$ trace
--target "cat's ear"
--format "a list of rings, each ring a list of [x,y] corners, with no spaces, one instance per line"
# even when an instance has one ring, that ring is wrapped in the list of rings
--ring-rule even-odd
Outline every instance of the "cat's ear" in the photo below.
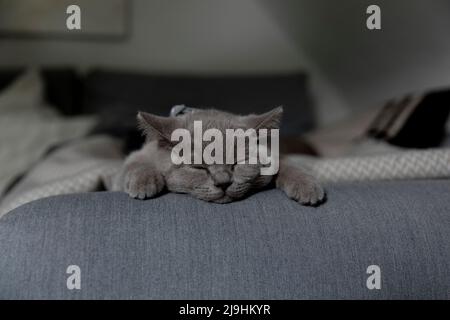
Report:
[[[158,140],[165,141],[171,144],[171,135],[174,130],[178,128],[180,124],[178,118],[174,117],[165,117],[159,116],[144,112],[138,112],[137,118],[138,122],[138,126],[143,132],[146,136],[148,140]]]
[[[279,129],[283,113],[283,107],[279,106],[279,107],[273,109],[263,114],[257,115],[250,115],[245,117],[245,121],[248,128],[252,128],[256,130],[259,129]]]

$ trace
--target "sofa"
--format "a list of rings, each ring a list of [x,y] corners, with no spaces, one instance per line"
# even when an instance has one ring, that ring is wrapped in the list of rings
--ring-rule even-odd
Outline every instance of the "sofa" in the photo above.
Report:
[[[352,185],[328,186],[328,202],[319,207],[304,207],[289,199],[280,190],[270,190],[256,194],[242,201],[224,205],[207,203],[185,195],[169,194],[147,201],[134,200],[124,194],[103,192],[58,196],[31,202],[6,215],[0,223],[0,298],[7,299],[450,299],[450,181],[412,181],[382,182]],[[66,285],[69,265],[79,266],[81,273],[81,290],[69,290]],[[367,289],[367,268],[373,265],[379,266],[381,273],[381,289]]]
[[[153,199],[143,201],[132,199],[123,193],[97,192],[62,195],[37,200],[21,206],[0,219],[0,299],[450,299],[450,181],[437,179],[367,182],[326,185],[327,201],[319,207],[303,207],[278,190],[267,190],[231,204],[211,204],[180,194],[165,194]],[[282,76],[289,94],[280,89],[280,77],[265,78],[262,83],[247,77],[243,83],[252,83],[242,99],[243,90],[229,89],[240,93],[226,100],[223,96],[228,83],[234,83],[236,79],[218,79],[160,78],[96,71],[83,78],[71,70],[45,72],[48,100],[65,115],[96,113],[102,118],[101,125],[95,130],[129,137],[133,119],[125,116],[134,113],[130,106],[163,113],[174,102],[213,104],[217,96],[225,109],[240,98],[249,105],[261,105],[267,101],[287,100],[291,114],[287,121],[285,135],[302,134],[315,124],[313,106],[308,101],[305,76]],[[79,287],[70,286],[74,265],[78,273]],[[152,88],[162,94],[150,102],[151,95],[142,98]],[[0,73],[0,87],[13,72]],[[181,92],[179,99],[165,100],[172,92]],[[121,114],[120,121],[107,113]],[[264,102],[256,93],[265,91]],[[374,275],[379,285],[373,286]],[[196,90],[210,84],[208,89]]]

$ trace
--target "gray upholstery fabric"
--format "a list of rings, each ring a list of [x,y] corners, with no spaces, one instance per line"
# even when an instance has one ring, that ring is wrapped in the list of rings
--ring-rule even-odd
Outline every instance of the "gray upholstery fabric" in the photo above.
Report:
[[[436,181],[390,182],[334,186],[328,187],[328,203],[318,208],[302,207],[277,190],[262,192],[240,202],[224,205],[210,204],[182,195],[168,194],[153,200],[143,201],[133,200],[120,193],[98,193],[60,196],[41,200],[22,206],[0,220],[0,298],[47,298],[70,299],[88,298],[219,299],[250,299],[356,298],[367,299],[390,298],[450,298],[450,181]],[[66,285],[66,267],[73,264],[81,267],[81,290],[67,290]],[[382,290],[366,289],[367,267],[373,264],[381,266]]]

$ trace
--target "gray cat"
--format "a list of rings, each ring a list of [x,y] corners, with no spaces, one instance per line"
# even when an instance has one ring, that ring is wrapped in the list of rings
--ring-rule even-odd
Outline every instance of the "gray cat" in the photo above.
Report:
[[[211,128],[219,129],[225,136],[225,129],[232,129],[278,129],[283,111],[280,107],[260,115],[253,115],[242,116],[212,109],[206,110],[198,110],[174,117],[163,117],[142,112],[138,113],[138,122],[146,137],[147,141],[139,151],[131,153],[125,161],[120,173],[114,179],[113,190],[125,192],[134,198],[142,199],[154,197],[159,194],[165,189],[177,193],[186,193],[203,200],[218,203],[227,203],[241,199],[255,191],[275,185],[293,199],[304,205],[317,205],[324,201],[325,193],[315,178],[304,172],[281,157],[279,164],[279,172],[275,175],[261,175],[261,164],[252,164],[244,163],[200,165],[196,164],[183,164],[175,165],[171,160],[171,149],[175,143],[171,139],[172,131],[178,128],[187,129],[193,136],[193,124],[195,120],[201,120],[204,130]]]

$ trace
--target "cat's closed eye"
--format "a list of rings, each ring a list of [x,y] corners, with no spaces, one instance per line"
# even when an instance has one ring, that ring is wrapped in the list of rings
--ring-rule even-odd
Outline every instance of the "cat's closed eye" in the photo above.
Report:
[[[191,168],[199,170],[207,170],[207,167],[203,165],[191,165]]]

